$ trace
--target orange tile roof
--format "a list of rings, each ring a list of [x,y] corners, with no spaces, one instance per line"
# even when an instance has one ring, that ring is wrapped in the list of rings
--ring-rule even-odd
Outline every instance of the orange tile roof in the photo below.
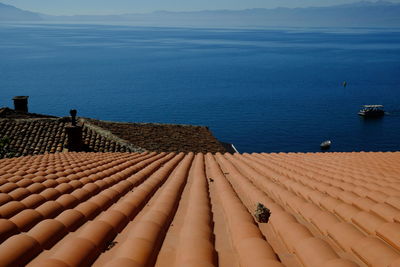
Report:
[[[0,160],[0,266],[159,266],[311,266],[400,266],[400,152],[368,153],[229,154],[119,153],[61,153]],[[269,223],[258,223],[254,215],[259,202],[271,211]]]

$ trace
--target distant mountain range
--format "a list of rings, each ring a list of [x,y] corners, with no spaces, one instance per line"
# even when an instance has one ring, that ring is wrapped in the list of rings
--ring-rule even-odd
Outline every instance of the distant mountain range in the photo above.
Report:
[[[12,6],[0,3],[0,22],[3,21],[39,21],[44,19],[38,14],[33,12],[31,12],[22,10]]]
[[[289,27],[293,26],[302,27],[400,27],[400,4],[383,1],[374,2],[362,1],[356,3],[326,7],[290,8],[285,8],[265,9],[261,8],[242,10],[225,10],[186,12],[179,12],[159,11],[147,14],[96,15],[58,16],[46,15],[22,10],[9,5],[0,4],[0,21],[35,21],[68,22],[73,23],[78,22],[97,23],[95,22],[110,23],[118,23],[148,26],[186,26],[209,27],[264,27],[285,26]]]

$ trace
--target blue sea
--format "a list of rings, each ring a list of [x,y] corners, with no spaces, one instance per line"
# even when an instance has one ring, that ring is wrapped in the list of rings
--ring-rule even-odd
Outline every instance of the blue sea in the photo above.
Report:
[[[330,151],[400,151],[400,29],[326,29],[322,28],[228,29],[172,28],[122,26],[42,24],[29,25],[19,24],[0,24],[0,106],[12,106],[11,98],[16,95],[29,95],[29,106],[30,112],[67,116],[70,109],[75,108],[81,116],[113,121],[169,123],[207,125],[218,139],[235,145],[240,152],[310,152],[319,151],[319,144],[329,138],[333,143]],[[362,104],[383,104],[389,114],[381,119],[366,120],[356,115]],[[343,81],[347,81],[347,87],[342,86]]]

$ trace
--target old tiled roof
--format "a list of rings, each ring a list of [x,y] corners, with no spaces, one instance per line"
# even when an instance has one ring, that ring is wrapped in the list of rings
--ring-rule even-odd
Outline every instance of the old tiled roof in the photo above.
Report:
[[[209,152],[213,153],[220,152],[225,154],[226,150],[222,144],[215,138],[207,127],[190,125],[167,124],[147,123],[127,123],[103,121],[91,119],[85,119],[85,123],[89,123],[110,131],[113,134],[137,146],[145,149],[149,151],[164,152],[200,152],[205,153]]]
[[[71,152],[0,160],[0,266],[7,266],[109,266],[252,266],[303,266],[312,267],[351,266],[400,266],[400,152],[371,153],[263,154],[222,154],[126,153],[75,153]],[[264,213],[259,218],[268,218],[268,208],[271,213],[269,221],[256,222],[256,207]]]
[[[39,118],[57,118],[54,116],[41,114],[33,113],[27,113],[15,111],[16,110],[8,108],[6,107],[2,107],[4,108],[0,108],[0,118],[17,119]]]
[[[20,156],[59,152],[63,151],[67,143],[67,138],[64,129],[68,121],[64,118],[59,118],[55,119],[47,118],[45,119],[0,119],[0,139],[7,137],[9,141],[6,152],[0,152],[0,158],[10,156]],[[84,150],[98,152],[128,152],[145,151],[133,147],[114,139],[108,137],[88,127],[84,127],[83,132]]]
[[[155,124],[151,123],[125,123],[111,122],[89,119],[80,119],[84,126],[83,131],[83,140],[85,145],[82,151],[101,152],[142,152],[146,151],[171,152],[221,152],[223,153],[227,151],[212,134],[207,127],[186,125]],[[42,118],[30,117],[32,113],[26,114],[27,118],[14,118],[12,115],[16,112],[9,109],[1,109],[6,111],[15,112],[4,117],[0,116],[0,139],[7,137],[9,143],[4,151],[0,150],[0,158],[17,156],[35,155],[40,154],[61,152],[65,150],[67,143],[67,137],[64,128],[70,120],[69,118]]]

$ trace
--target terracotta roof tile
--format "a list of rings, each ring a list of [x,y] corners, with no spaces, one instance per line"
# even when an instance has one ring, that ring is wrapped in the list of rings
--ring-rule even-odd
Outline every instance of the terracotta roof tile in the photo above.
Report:
[[[353,246],[352,249],[357,256],[366,264],[372,266],[387,266],[399,258],[399,253],[394,249],[381,240],[377,238],[371,237],[366,237],[359,240],[356,245]]]
[[[400,189],[398,185],[400,153],[344,153],[234,154],[225,154],[123,153],[76,153],[70,152],[0,160],[0,266],[34,266],[201,266],[397,266],[400,258],[400,216],[399,201]],[[271,211],[269,223],[258,221],[255,212],[260,203]],[[389,182],[392,190],[386,190]]]

